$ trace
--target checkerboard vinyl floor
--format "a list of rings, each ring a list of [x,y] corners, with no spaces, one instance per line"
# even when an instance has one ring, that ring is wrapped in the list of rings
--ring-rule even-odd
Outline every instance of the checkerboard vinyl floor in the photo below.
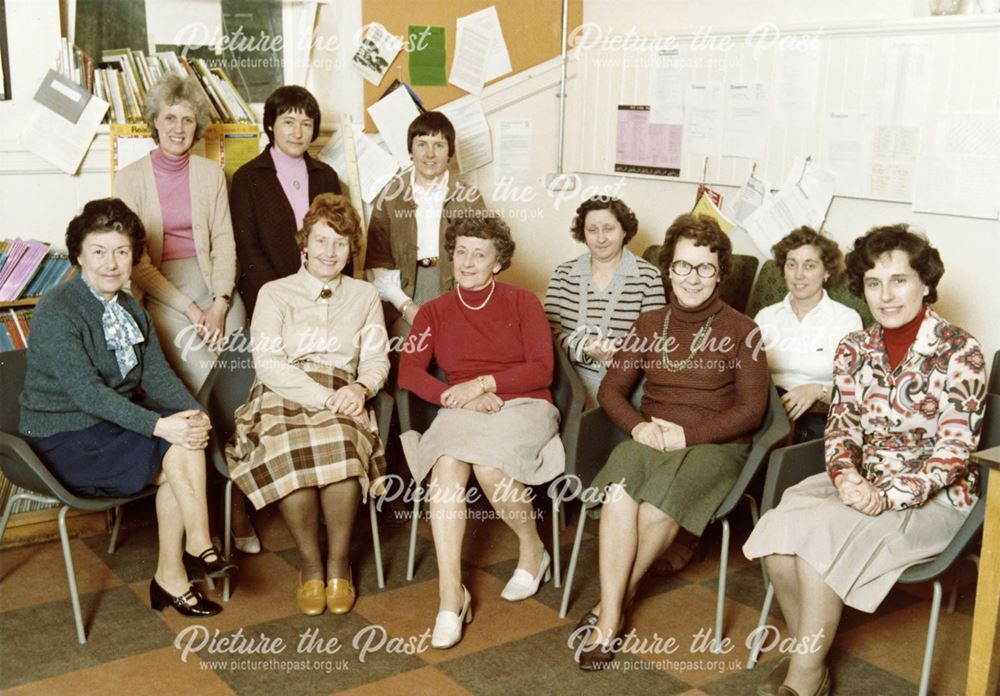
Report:
[[[718,527],[706,533],[707,554],[677,576],[648,576],[627,619],[649,651],[617,659],[608,673],[584,673],[575,664],[567,640],[576,621],[598,598],[596,524],[588,525],[568,617],[557,616],[561,593],[548,582],[534,598],[513,605],[499,598],[501,589],[516,565],[517,539],[497,520],[470,521],[466,534],[464,579],[473,596],[474,618],[457,647],[442,652],[428,647],[437,605],[436,567],[429,525],[419,524],[416,579],[404,580],[409,527],[384,523],[393,513],[383,511],[381,525],[386,588],[378,590],[366,513],[355,526],[353,560],[359,600],[348,616],[303,617],[296,609],[297,553],[278,513],[265,509],[255,521],[266,550],[258,556],[241,556],[231,600],[220,615],[203,621],[187,619],[170,609],[160,614],[149,609],[148,584],[155,565],[155,530],[149,510],[129,511],[117,554],[108,556],[106,534],[71,541],[88,637],[87,645],[77,644],[60,545],[54,541],[0,552],[0,689],[6,694],[243,694],[528,694],[751,694],[776,658],[773,652],[753,671],[745,671],[746,638],[755,625],[764,591],[759,566],[746,561],[739,551],[750,520],[735,522],[728,577],[725,631],[735,646],[724,656],[690,650],[693,637],[713,626],[719,550]],[[930,586],[898,586],[875,615],[846,610],[830,659],[836,694],[904,695],[916,693],[930,607]],[[930,686],[936,694],[960,694],[964,691],[975,584],[972,564],[956,568],[944,588],[959,585],[956,612],[942,613]],[[677,651],[668,655],[657,649],[656,638],[677,640]],[[568,564],[573,528],[562,534],[563,567]],[[209,594],[221,602],[221,588]],[[783,630],[779,615],[770,622]]]

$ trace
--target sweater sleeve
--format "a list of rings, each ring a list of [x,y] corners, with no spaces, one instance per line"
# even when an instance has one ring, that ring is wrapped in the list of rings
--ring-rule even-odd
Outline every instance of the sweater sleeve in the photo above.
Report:
[[[428,403],[440,405],[441,394],[447,389],[449,385],[433,376],[428,371],[434,352],[437,329],[437,319],[432,306],[425,305],[418,311],[406,342],[400,359],[399,376],[399,386],[412,392]]]
[[[373,206],[369,222],[365,263],[366,269],[379,268],[391,269],[396,267],[391,251],[390,238],[390,221],[385,209],[386,200],[391,198],[394,190],[401,186],[399,178],[395,177],[387,184],[379,194]]]
[[[564,311],[572,312],[579,299],[572,296],[581,290],[574,287],[570,281],[565,266],[559,266],[554,272],[546,291],[544,306],[550,329],[558,345],[574,363],[593,364],[593,360],[582,348],[588,335],[586,327],[566,327],[572,322],[563,322]]]
[[[711,418],[684,428],[687,445],[732,442],[755,431],[760,425],[766,410],[769,396],[770,377],[765,352],[756,349],[755,342],[749,338],[757,336],[756,325],[753,330],[741,338],[734,368],[734,392],[732,404]]]
[[[373,291],[369,298],[367,314],[359,347],[359,360],[356,381],[366,387],[370,394],[375,394],[385,383],[389,372],[390,366],[388,355],[388,341],[380,301],[377,293]]]
[[[279,277],[277,272],[264,252],[260,242],[261,231],[258,227],[254,211],[254,194],[251,182],[252,173],[242,168],[236,172],[233,179],[230,205],[235,245],[237,249],[242,273],[239,285],[240,293],[246,307],[248,315],[252,316],[258,293],[264,284]]]
[[[645,342],[646,323],[641,315],[630,330],[621,347],[615,354],[599,387],[597,398],[600,405],[615,424],[630,436],[635,426],[647,420],[630,404],[631,397],[642,376],[643,355],[637,348]]]
[[[496,382],[496,393],[509,394],[525,393],[547,388],[551,385],[554,359],[551,335],[545,313],[537,297],[526,291],[518,291],[514,298],[517,308],[517,314],[521,318],[519,339],[522,343],[525,358],[523,362],[492,374]]]
[[[51,370],[64,392],[78,410],[100,420],[108,421],[151,438],[160,415],[135,403],[106,384],[87,352],[80,330],[66,314],[58,308],[53,308],[49,311],[36,311],[32,318],[30,351],[33,361]]]
[[[851,469],[860,470],[862,458],[863,434],[861,424],[861,415],[860,388],[855,377],[860,358],[857,346],[850,335],[839,343],[834,359],[833,376],[833,391],[827,419],[824,442],[826,465],[829,476],[835,485],[840,475]]]

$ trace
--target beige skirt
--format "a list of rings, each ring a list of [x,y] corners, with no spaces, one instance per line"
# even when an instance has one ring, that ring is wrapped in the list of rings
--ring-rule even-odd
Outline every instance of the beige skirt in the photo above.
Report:
[[[422,481],[440,457],[447,455],[470,464],[495,468],[517,481],[529,485],[543,484],[563,473],[565,468],[565,453],[558,433],[559,413],[555,406],[542,399],[520,398],[506,402],[496,414],[486,414],[464,409],[441,408],[427,431],[421,435],[413,430],[403,433],[400,438],[411,473],[417,482]]]
[[[874,612],[906,568],[934,557],[945,549],[964,521],[968,513],[954,508],[944,495],[934,495],[925,505],[901,510],[891,510],[876,516],[865,515],[844,504],[826,472],[810,477],[786,490],[779,505],[761,517],[743,548],[746,557],[752,559],[775,554],[799,556],[815,569],[827,584],[847,605],[865,612]]]

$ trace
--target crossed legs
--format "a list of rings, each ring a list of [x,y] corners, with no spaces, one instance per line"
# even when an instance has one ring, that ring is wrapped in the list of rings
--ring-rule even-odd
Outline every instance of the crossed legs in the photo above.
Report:
[[[278,502],[279,509],[294,540],[299,553],[302,581],[350,578],[350,562],[349,555],[352,530],[361,498],[361,487],[355,477],[319,488],[315,487],[301,488],[287,495]],[[320,543],[319,514],[323,514],[327,535],[327,560],[324,568]]]
[[[519,543],[519,557],[518,566],[534,574],[538,572],[545,550],[535,524],[530,493],[524,485],[506,476],[498,469],[470,464],[446,455],[437,460],[431,472],[431,525],[438,565],[440,611],[461,612],[464,598],[461,575],[461,553],[466,523],[466,490],[469,474],[474,473],[488,499],[501,518],[517,535]]]
[[[593,612],[599,616],[594,640],[609,644],[618,630],[625,604],[634,597],[640,581],[654,561],[672,542],[680,528],[676,521],[651,504],[636,502],[621,485],[613,484],[608,487],[601,513],[599,532],[599,565],[601,600]]]
[[[839,596],[827,585],[813,567],[800,557],[788,555],[770,555],[765,558],[765,565],[787,625],[791,634],[801,645],[804,640],[810,641],[810,650],[800,655],[798,651],[790,655],[789,671],[784,684],[795,689],[797,693],[814,693],[822,681],[825,669],[825,659],[832,645],[842,612],[843,603]]]

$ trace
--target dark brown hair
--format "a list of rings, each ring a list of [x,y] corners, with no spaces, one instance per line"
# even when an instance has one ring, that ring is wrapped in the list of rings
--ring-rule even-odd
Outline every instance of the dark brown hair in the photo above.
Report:
[[[278,88],[268,97],[264,105],[263,120],[263,129],[270,142],[274,145],[274,138],[273,127],[278,117],[285,113],[298,111],[303,113],[313,121],[313,129],[311,141],[315,141],[320,132],[321,114],[318,103],[314,96],[305,88],[297,85],[287,85]]]
[[[407,151],[412,153],[414,138],[422,136],[442,135],[448,143],[448,155],[450,159],[455,153],[455,130],[453,125],[443,113],[435,111],[429,111],[419,115],[409,124],[407,135]]]
[[[585,230],[585,220],[588,213],[599,210],[608,210],[614,215],[624,232],[624,240],[623,244],[627,244],[635,235],[638,229],[638,220],[633,211],[620,199],[608,196],[593,196],[585,201],[577,208],[571,229],[573,239],[582,243],[586,243]]]
[[[141,220],[124,202],[117,198],[104,198],[88,202],[83,208],[82,212],[71,220],[67,228],[65,238],[69,259],[73,265],[79,266],[78,258],[84,241],[89,234],[111,231],[121,232],[131,240],[133,267],[139,262],[144,250],[145,230]]]
[[[515,248],[515,243],[512,238],[509,226],[500,216],[492,212],[487,212],[476,215],[469,215],[452,219],[446,230],[445,239],[445,249],[450,259],[453,259],[457,238],[461,236],[491,240],[496,251],[497,261],[501,266],[501,272],[509,268]]]
[[[352,256],[359,251],[361,229],[360,218],[348,199],[342,195],[330,193],[323,193],[316,196],[304,217],[302,228],[296,232],[295,239],[300,251],[305,249],[311,228],[318,223],[324,223],[333,229],[340,235],[349,239]]]
[[[855,240],[853,248],[846,256],[846,270],[849,288],[852,294],[864,299],[864,274],[874,267],[878,257],[897,249],[905,252],[909,258],[909,263],[929,292],[924,299],[925,304],[932,304],[937,301],[937,285],[944,273],[944,266],[939,253],[922,234],[915,233],[904,223],[873,228],[864,235]]]
[[[786,262],[788,253],[806,245],[814,246],[818,250],[820,258],[828,277],[823,284],[824,289],[835,286],[840,280],[844,270],[843,255],[838,245],[832,240],[807,226],[802,226],[792,231],[771,248],[777,267],[782,271]]]
[[[664,242],[661,248],[658,261],[661,272],[667,277],[673,260],[676,246],[680,238],[692,239],[696,246],[708,246],[711,251],[718,254],[719,262],[719,282],[725,279],[731,271],[732,244],[728,236],[721,229],[715,219],[706,215],[682,214],[676,218],[666,232]]]

